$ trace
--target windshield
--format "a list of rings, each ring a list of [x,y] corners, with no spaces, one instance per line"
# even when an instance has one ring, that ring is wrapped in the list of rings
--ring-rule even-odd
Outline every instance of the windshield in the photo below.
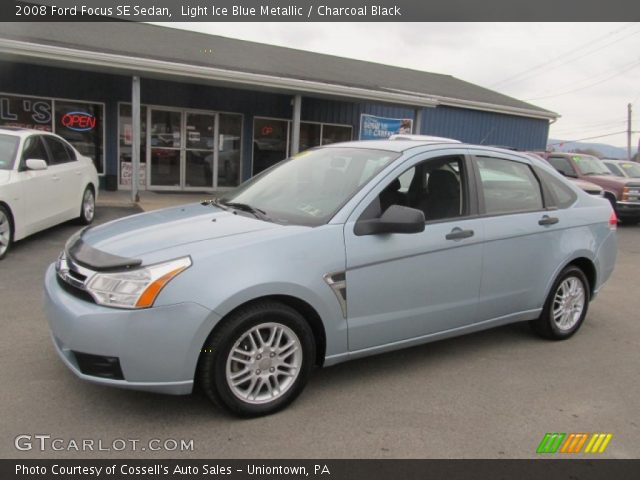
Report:
[[[352,196],[369,180],[400,155],[396,152],[356,148],[334,147],[308,150],[278,164],[226,194],[219,200],[223,203],[247,205],[266,214],[271,219],[277,222],[316,226],[327,222],[348,199]]]
[[[622,162],[618,164],[623,170],[628,177],[636,178],[640,178],[640,165],[635,163],[630,162],[626,162],[622,163]]]
[[[587,155],[576,155],[572,157],[572,158],[577,165],[580,171],[584,175],[611,175],[611,173],[604,163],[596,157],[591,156]]]
[[[0,170],[10,170],[13,168],[16,151],[18,144],[19,138],[13,135],[0,134]]]

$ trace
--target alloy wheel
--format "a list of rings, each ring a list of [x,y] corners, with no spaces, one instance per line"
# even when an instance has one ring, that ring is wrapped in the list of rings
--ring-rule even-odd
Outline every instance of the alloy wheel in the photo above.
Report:
[[[245,402],[253,404],[262,404],[271,402],[281,397],[293,386],[299,374],[303,359],[302,346],[300,340],[294,331],[285,325],[273,322],[256,325],[241,335],[231,349],[226,362],[226,380],[231,391],[234,395]]]
[[[571,330],[579,321],[584,309],[586,296],[584,284],[576,277],[570,276],[560,283],[554,296],[552,311],[553,320],[558,329],[565,331]]]

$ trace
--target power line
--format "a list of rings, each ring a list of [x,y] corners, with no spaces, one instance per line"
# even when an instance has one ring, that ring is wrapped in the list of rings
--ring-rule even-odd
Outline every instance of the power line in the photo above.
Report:
[[[564,140],[559,142],[551,143],[553,144],[548,144],[548,146],[559,145],[566,143],[578,142],[581,141],[594,139],[607,137],[627,133],[626,129],[623,131],[610,133],[602,135],[587,137],[578,139],[570,140]],[[636,133],[638,132],[633,132]]]
[[[628,120],[620,120],[620,121],[604,123],[594,125],[590,126],[576,126],[575,128],[571,128],[559,129],[559,131],[554,131],[554,135],[568,135],[587,132],[594,130],[600,130],[606,127],[610,127],[622,125],[626,124]]]
[[[528,73],[547,67],[549,65],[588,47],[589,46],[613,35],[615,35],[626,29],[630,28],[635,23],[630,23],[619,29],[610,32],[604,35],[566,52],[560,55],[521,72],[505,79],[494,83],[489,86],[492,88],[502,84],[511,82],[519,77],[526,77]],[[577,58],[582,58],[601,49],[618,42],[629,36],[634,35],[640,32],[639,30],[616,40],[587,53]],[[570,63],[578,59],[576,58],[564,63]],[[521,82],[522,78],[519,79]]]
[[[612,75],[601,80],[585,86],[566,91],[559,93],[537,97],[525,99],[525,101],[531,101],[561,96],[579,91],[590,88],[597,85],[601,84],[625,73],[634,68],[640,65],[640,61],[636,61],[625,68]]]

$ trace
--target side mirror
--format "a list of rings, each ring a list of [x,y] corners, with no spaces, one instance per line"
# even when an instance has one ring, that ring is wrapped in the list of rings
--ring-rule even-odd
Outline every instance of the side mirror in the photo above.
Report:
[[[568,172],[560,169],[556,169],[559,173],[566,177],[573,178],[577,178],[577,176],[576,174],[572,172]]]
[[[26,162],[26,166],[28,170],[45,170],[49,167],[48,166],[45,160],[39,159],[27,159]]]
[[[394,233],[402,233],[407,234],[424,232],[425,226],[425,220],[424,213],[420,210],[415,209],[399,205],[392,205],[384,212],[380,218],[369,219],[357,221],[353,232],[358,236]]]

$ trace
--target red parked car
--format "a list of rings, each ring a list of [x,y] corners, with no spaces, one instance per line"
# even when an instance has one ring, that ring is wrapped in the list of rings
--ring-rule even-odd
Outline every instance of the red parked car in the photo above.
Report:
[[[583,180],[596,184],[603,188],[605,197],[609,200],[614,208],[619,220],[624,223],[633,224],[640,222],[640,180],[614,176],[603,162],[598,158],[590,155],[574,153],[550,152],[535,152],[544,158],[557,170],[568,178]]]

